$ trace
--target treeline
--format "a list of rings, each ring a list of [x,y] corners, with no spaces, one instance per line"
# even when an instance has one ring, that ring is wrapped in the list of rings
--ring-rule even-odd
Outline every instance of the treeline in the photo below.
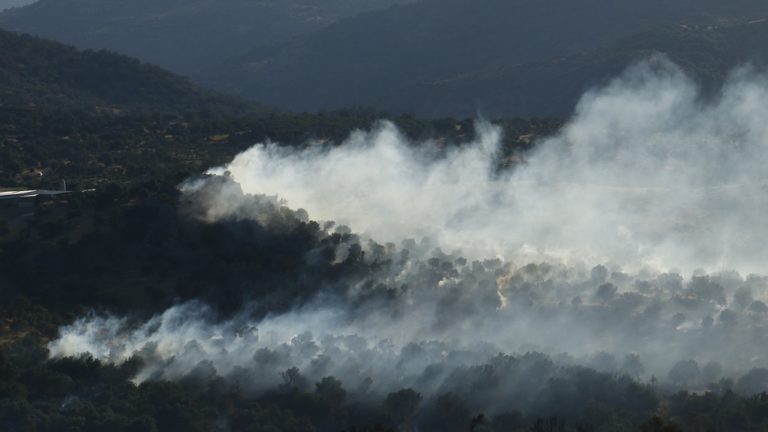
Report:
[[[394,116],[368,109],[350,109],[326,113],[282,113],[198,87],[187,79],[129,57],[110,52],[82,50],[44,39],[0,30],[0,188],[52,188],[64,177],[73,189],[91,188],[109,183],[126,184],[199,173],[212,166],[226,162],[239,152],[256,143],[271,140],[287,145],[303,145],[311,141],[339,143],[353,130],[371,128],[378,120],[392,120],[413,140],[436,139],[449,143],[467,141],[474,133],[472,121],[451,119],[423,120],[407,115]],[[497,122],[505,128],[509,153],[530,147],[531,137],[551,134],[559,128],[561,122],[549,120],[504,120]]]
[[[136,183],[178,174],[183,176],[199,173],[210,167],[227,162],[236,154],[257,143],[270,140],[287,145],[304,145],[311,141],[340,143],[355,129],[370,129],[380,120],[387,119],[396,123],[413,140],[441,139],[450,144],[468,141],[474,136],[473,120],[423,120],[408,116],[390,116],[384,113],[363,109],[314,114],[253,114],[234,116],[214,110],[180,114],[94,112],[87,110],[67,110],[40,108],[0,107],[0,187],[51,187],[64,177],[74,188],[91,188],[108,183]],[[505,149],[510,154],[530,148],[533,136],[552,135],[561,125],[553,120],[499,120],[497,124],[505,129]]]
[[[628,377],[614,376],[579,367],[564,368],[533,397],[547,407],[536,412],[521,412],[513,406],[500,408],[492,415],[474,409],[463,392],[471,394],[472,388],[426,397],[409,388],[391,392],[381,401],[371,402],[360,389],[347,389],[342,382],[330,375],[315,383],[306,381],[297,369],[282,371],[283,383],[266,394],[250,395],[239,387],[237,381],[206,373],[204,365],[177,382],[149,381],[136,385],[129,380],[141,366],[141,359],[134,358],[120,365],[108,365],[88,357],[47,360],[47,351],[30,338],[0,346],[0,429],[7,431],[260,431],[313,431],[378,432],[415,430],[449,432],[554,432],[619,431],[666,432],[691,431],[761,431],[768,427],[768,397],[765,393],[752,397],[741,397],[729,392],[699,395],[683,392],[665,396],[649,385],[637,384]],[[548,368],[554,367],[548,357],[538,354],[528,354],[519,358],[499,357],[480,369],[486,374],[497,368],[511,367]]]
[[[197,219],[190,204],[185,204],[173,183],[163,184],[148,182],[127,188],[114,184],[90,193],[75,194],[39,206],[32,217],[4,223],[1,249],[0,295],[5,299],[21,296],[54,311],[77,314],[88,308],[99,308],[122,313],[157,313],[180,301],[200,299],[226,312],[235,312],[248,298],[272,298],[264,305],[267,311],[287,308],[299,298],[313,294],[326,280],[330,283],[354,270],[354,258],[346,264],[332,265],[333,254],[324,257],[322,264],[315,266],[311,275],[306,273],[305,254],[314,249],[327,249],[330,253],[346,236],[321,237],[321,228],[317,223],[299,221],[291,211],[274,206],[275,222],[280,229],[268,229],[253,221],[233,221],[229,223],[209,224]]]

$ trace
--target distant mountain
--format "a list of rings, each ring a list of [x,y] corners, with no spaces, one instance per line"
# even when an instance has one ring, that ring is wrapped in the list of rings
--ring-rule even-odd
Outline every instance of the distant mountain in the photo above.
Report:
[[[241,112],[251,109],[250,105],[230,97],[221,96],[200,88],[187,80],[155,66],[143,64],[137,60],[118,54],[102,51],[81,51],[69,46],[39,38],[0,30],[0,109],[40,107],[47,110],[66,109],[91,111],[102,110],[115,112],[126,111],[141,111],[178,113],[208,111],[214,111],[230,113]]]
[[[213,68],[198,79],[221,89],[286,109],[299,110],[332,109],[347,106],[370,106],[398,111],[415,111],[428,115],[465,114],[489,104],[481,96],[485,90],[482,82],[500,77],[496,69],[530,70],[527,80],[505,86],[511,93],[503,96],[511,100],[520,99],[518,106],[527,105],[526,95],[556,93],[556,88],[570,83],[550,82],[535,72],[542,67],[539,63],[605,48],[624,37],[683,22],[718,26],[747,17],[768,15],[768,2],[760,0],[560,0],[423,0],[415,3],[346,19],[314,34],[283,44],[255,50],[235,60]],[[534,115],[543,110],[501,107],[492,109],[492,113]],[[551,113],[561,113],[563,109],[553,109]]]
[[[413,113],[425,116],[567,116],[584,89],[604,81],[638,59],[662,52],[711,83],[738,63],[761,57],[763,36],[760,23],[746,24],[768,15],[766,0],[434,0],[82,0],[41,0],[33,5],[0,13],[0,25],[69,41],[80,46],[108,47],[188,74],[194,81],[217,90],[289,111],[331,110],[349,107],[370,107],[395,113]],[[144,66],[145,88],[194,88],[189,84],[156,69],[156,77]],[[133,79],[128,73],[111,91],[117,91]],[[92,61],[107,54],[82,53]],[[85,81],[91,87],[107,81],[103,80]],[[153,94],[136,96],[145,103]],[[161,90],[156,97],[170,102]],[[53,74],[60,66],[39,73]],[[182,97],[177,106],[189,105]]]
[[[131,183],[163,178],[179,182],[178,173],[198,173],[231,160],[235,155],[256,143],[272,140],[287,145],[302,145],[307,142],[342,142],[353,130],[373,128],[381,119],[390,119],[415,142],[439,137],[445,143],[465,142],[475,133],[472,120],[422,120],[407,116],[392,116],[372,110],[346,110],[332,113],[310,114],[282,113],[199,88],[187,79],[129,57],[105,51],[82,51],[69,46],[35,37],[0,30],[0,187],[53,188],[65,177],[72,186],[89,187],[110,182]],[[498,123],[505,129],[504,152],[508,155],[528,149],[531,135],[547,135],[559,127],[559,122],[510,120]]]
[[[658,60],[663,56],[681,67],[706,90],[713,90],[720,86],[735,67],[750,64],[758,67],[765,66],[768,59],[768,19],[760,19],[723,26],[695,26],[683,25],[671,26],[625,37],[608,47],[544,61],[504,67],[490,68],[445,79],[415,84],[384,95],[377,105],[382,109],[411,112],[436,117],[449,115],[466,116],[481,114],[489,116],[510,116],[567,117],[583,93],[590,88],[607,82],[633,63],[642,60]]]
[[[0,15],[0,27],[41,36],[74,45],[81,48],[108,49],[136,57],[144,61],[162,66],[176,72],[188,74],[209,67],[226,58],[244,53],[257,46],[283,41],[324,27],[338,19],[366,11],[387,7],[399,0],[69,0],[42,0],[24,8],[8,10]]]

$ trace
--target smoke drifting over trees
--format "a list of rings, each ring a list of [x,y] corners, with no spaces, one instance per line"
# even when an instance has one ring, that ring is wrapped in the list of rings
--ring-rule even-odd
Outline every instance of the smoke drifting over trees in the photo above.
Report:
[[[305,241],[273,245],[274,256],[295,256],[289,273],[302,289],[252,297],[237,314],[223,319],[202,301],[179,304],[145,322],[105,315],[86,316],[63,328],[49,347],[53,358],[88,354],[109,364],[140,360],[133,381],[150,382],[160,379],[203,383],[220,378],[254,396],[297,389],[314,392],[339,405],[350,399],[387,407],[399,425],[407,428],[417,416],[425,430],[446,430],[447,412],[463,418],[480,411],[513,425],[516,418],[509,406],[529,415],[576,419],[595,402],[606,409],[652,413],[659,403],[653,385],[666,390],[734,390],[748,395],[768,390],[767,284],[764,268],[768,231],[761,221],[768,208],[764,168],[768,155],[766,119],[768,84],[763,76],[746,69],[738,71],[718,95],[704,95],[673,65],[663,61],[638,65],[608,86],[585,95],[573,120],[556,136],[541,141],[525,161],[509,169],[499,157],[500,130],[489,124],[481,125],[476,141],[452,149],[433,143],[407,143],[391,124],[355,134],[336,148],[313,143],[300,150],[260,143],[227,165],[181,185],[185,217],[235,233],[242,242],[256,245],[283,232],[301,233]],[[265,264],[254,271],[284,274],[284,270]]]
[[[276,194],[290,206],[305,208],[312,218],[340,222],[381,242],[428,237],[447,250],[459,250],[477,257],[499,256],[518,259],[524,255],[539,259],[581,260],[589,264],[611,262],[633,270],[649,267],[658,270],[731,269],[759,272],[766,257],[765,245],[768,233],[759,222],[768,206],[763,192],[765,184],[764,164],[767,158],[765,116],[766,79],[748,69],[737,70],[719,95],[702,95],[680,70],[661,58],[654,64],[640,64],[606,87],[586,94],[575,116],[559,135],[542,141],[524,163],[505,171],[496,170],[500,130],[485,124],[474,143],[446,150],[435,143],[408,144],[389,124],[371,132],[355,134],[343,145],[330,149],[312,145],[300,153],[271,145],[257,145],[214,174],[229,171],[246,193]],[[215,202],[212,212],[224,212],[231,204]]]

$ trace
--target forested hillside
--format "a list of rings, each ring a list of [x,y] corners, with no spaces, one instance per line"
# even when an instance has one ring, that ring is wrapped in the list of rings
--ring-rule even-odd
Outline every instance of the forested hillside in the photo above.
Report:
[[[111,112],[115,113],[143,111],[178,113],[207,110],[238,114],[253,108],[249,104],[202,89],[185,79],[154,66],[146,65],[133,58],[105,51],[82,51],[56,42],[0,30],[0,108],[38,108],[48,110],[58,109]]]
[[[30,6],[0,13],[0,25],[50,36],[76,46],[0,29],[0,432],[764,432],[768,430],[768,259],[766,143],[768,2],[756,0],[42,0]]]
[[[27,7],[10,10],[0,15],[0,27],[33,34],[71,44],[81,48],[107,49],[130,55],[177,72],[188,74],[210,67],[225,58],[243,53],[258,46],[279,42],[320,29],[342,18],[362,12],[387,7],[397,0],[277,0],[263,1],[241,0],[135,0],[130,2],[119,0],[43,0]]]
[[[219,67],[215,66],[201,80],[231,92],[288,109],[308,110],[356,105],[379,107],[405,112],[414,111],[427,115],[452,114],[473,115],[479,110],[489,115],[536,115],[542,110],[521,108],[539,104],[524,92],[543,99],[563,85],[563,81],[534,73],[515,76],[501,88],[486,75],[499,68],[536,69],[538,63],[593,51],[616,43],[620,38],[652,30],[660,26],[684,23],[708,25],[721,25],[738,18],[768,15],[768,5],[762,2],[742,0],[732,2],[676,0],[635,1],[586,0],[577,2],[564,0],[532,1],[483,0],[478,2],[462,0],[425,1],[368,14],[340,22],[311,36],[301,37],[287,43],[259,49]],[[444,90],[434,95],[428,92],[412,92],[413,87],[434,86]],[[513,102],[510,107],[487,98],[491,92]],[[469,80],[473,85],[461,86],[462,80]],[[588,80],[601,78],[583,73]],[[557,100],[559,107],[567,106],[566,102]]]
[[[479,112],[488,115],[564,117],[568,115],[586,90],[606,83],[636,62],[669,60],[680,67],[705,89],[717,89],[734,69],[748,65],[759,71],[764,68],[768,53],[765,42],[768,38],[768,20],[756,19],[714,26],[704,25],[680,25],[668,26],[622,38],[606,47],[542,61],[502,67],[492,67],[442,80],[419,83],[384,95],[377,106],[395,111],[403,110],[429,116],[455,115],[469,116]]]
[[[184,173],[193,173],[224,162],[250,145],[269,139],[288,144],[302,144],[311,139],[341,141],[356,128],[367,128],[381,119],[392,118],[415,138],[460,136],[471,129],[471,121],[462,121],[466,128],[457,132],[454,120],[424,121],[409,117],[389,116],[383,112],[368,110],[349,110],[323,114],[283,114],[205,90],[174,74],[125,56],[104,51],[84,51],[35,37],[0,31],[0,183],[2,187],[53,186],[63,177],[84,188],[107,182],[139,181]],[[508,121],[509,145],[516,145],[519,136],[531,133],[549,133],[557,127],[557,122]]]
[[[145,181],[126,188],[115,185],[95,192],[67,196],[42,205],[23,221],[0,225],[0,296],[0,427],[12,431],[212,431],[363,431],[374,432],[420,430],[447,432],[486,431],[502,432],[615,431],[669,432],[714,430],[765,430],[768,395],[750,393],[766,387],[768,370],[757,368],[738,378],[716,381],[723,367],[680,361],[664,379],[684,385],[692,379],[714,379],[707,392],[688,392],[637,378],[643,367],[636,354],[621,358],[601,352],[584,367],[565,354],[552,357],[534,351],[517,355],[463,351],[441,341],[415,342],[392,354],[387,343],[368,348],[363,337],[349,336],[321,339],[322,333],[297,335],[274,349],[255,349],[261,333],[250,327],[239,309],[249,303],[248,317],[268,317],[312,302],[314,295],[341,296],[356,285],[352,308],[365,315],[371,306],[390,307],[409,292],[436,293],[450,318],[445,325],[461,325],[454,318],[483,304],[499,309],[493,280],[499,275],[498,260],[469,261],[439,252],[427,261],[418,261],[418,244],[376,245],[351,232],[333,231],[331,226],[306,219],[306,214],[283,207],[273,197],[245,196],[244,207],[256,206],[265,218],[259,221],[229,217],[213,223],[202,219],[199,197],[237,193],[237,187],[221,177],[192,193],[181,193],[169,184]],[[227,374],[210,361],[199,361],[174,379],[140,374],[158,362],[170,371],[180,366],[173,358],[161,360],[162,347],[151,343],[125,361],[115,364],[90,356],[49,358],[55,345],[45,344],[79,326],[61,327],[85,311],[97,322],[92,333],[108,335],[115,322],[96,318],[107,312],[125,312],[132,323],[186,300],[196,300],[174,308],[180,315],[137,328],[152,332],[189,318],[214,327],[223,320],[222,332],[187,343],[178,361],[213,344],[214,350],[237,362],[239,343],[251,346],[244,365]],[[657,311],[669,274],[646,280],[652,291],[607,296],[594,285],[568,288],[594,290],[605,300],[599,305],[530,305],[530,299],[515,298],[513,307],[520,312],[538,310],[546,320],[554,307],[601,314],[601,326],[621,326],[627,304],[640,302]],[[414,368],[420,373],[389,383],[369,378],[359,386],[353,378],[335,374],[331,356],[354,349],[348,360],[375,363],[378,356],[395,355],[398,370]],[[419,284],[402,286],[377,277],[402,268],[411,268]],[[451,300],[454,291],[438,284],[462,274],[472,294]],[[552,277],[546,264],[529,264],[517,275]],[[666,324],[654,314],[635,315],[639,328]],[[289,354],[313,363],[307,369],[281,367]],[[260,390],[251,387],[262,379],[276,384]],[[733,319],[756,319],[746,309]],[[409,386],[410,381],[435,392],[421,392]],[[478,358],[478,364],[464,367],[462,360]],[[339,260],[337,252],[349,247],[346,257]],[[725,324],[717,323],[708,331],[719,332]],[[379,396],[380,385],[395,387]],[[688,301],[706,303],[705,296]],[[118,341],[110,349],[120,350]]]
[[[53,38],[81,47],[109,48],[190,76],[201,84],[263,104],[292,111],[313,111],[361,106],[398,113],[414,113],[429,117],[506,116],[567,116],[583,91],[655,52],[666,53],[702,81],[716,80],[743,62],[757,60],[762,54],[760,19],[768,15],[768,5],[761,1],[625,0],[541,1],[519,0],[422,0],[418,1],[372,0],[357,2],[342,0],[272,2],[180,0],[131,3],[85,0],[45,0],[0,14],[0,26]],[[105,82],[96,78],[93,85]]]

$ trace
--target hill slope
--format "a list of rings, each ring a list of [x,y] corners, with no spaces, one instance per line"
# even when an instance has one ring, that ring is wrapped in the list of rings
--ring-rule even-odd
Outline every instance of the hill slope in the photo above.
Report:
[[[188,80],[122,55],[106,52],[81,51],[63,44],[0,30],[0,186],[49,187],[58,178],[76,179],[80,178],[113,179],[167,172],[168,167],[184,163],[173,159],[182,153],[188,160],[200,152],[202,146],[189,146],[190,141],[176,143],[174,129],[181,129],[178,119],[190,116],[203,118],[210,123],[219,118],[240,116],[265,112],[261,108],[226,96],[220,96],[191,84]],[[195,133],[203,142],[207,128]]]
[[[469,116],[479,113],[489,116],[516,116],[567,117],[584,92],[591,87],[602,84],[620,73],[631,64],[644,59],[652,59],[662,55],[678,65],[703,86],[710,89],[719,86],[734,68],[746,64],[762,66],[768,58],[768,20],[756,20],[721,27],[701,26],[672,26],[623,38],[608,47],[544,61],[505,67],[487,68],[447,79],[416,84],[384,95],[378,105],[383,109],[404,110],[428,116],[454,115]]]
[[[536,0],[424,0],[416,3],[367,14],[340,22],[311,36],[298,38],[289,43],[254,51],[236,61],[213,69],[200,79],[226,90],[284,108],[299,110],[328,109],[351,105],[382,106],[397,110],[410,110],[410,105],[391,103],[391,92],[406,91],[416,84],[427,83],[494,68],[519,66],[597,49],[629,35],[680,22],[717,24],[741,17],[768,14],[768,3],[751,0],[725,2],[713,0],[581,0]],[[426,104],[440,104],[439,100],[425,100]]]
[[[272,0],[264,1],[242,0],[41,0],[33,5],[0,13],[0,27],[33,34],[71,44],[83,48],[107,49],[127,54],[180,73],[191,73],[228,57],[240,54],[260,45],[288,40],[292,37],[319,29],[341,18],[392,4],[397,0]]]
[[[98,109],[164,112],[182,112],[208,110],[233,112],[246,109],[247,105],[231,98],[213,94],[194,85],[187,80],[154,66],[142,64],[137,60],[121,55],[108,52],[81,51],[59,43],[0,30],[0,108],[37,106],[52,109],[60,108],[93,110]]]
[[[371,128],[380,119],[392,118],[409,136],[419,139],[461,137],[472,129],[472,121],[457,125],[455,121],[423,121],[409,117],[393,118],[376,111],[350,110],[336,113],[295,115],[278,113],[200,89],[186,80],[154,66],[145,65],[134,59],[107,52],[80,51],[68,46],[30,36],[0,31],[0,187],[54,187],[62,177],[73,187],[92,187],[109,182],[132,183],[161,179],[182,172],[199,172],[230,160],[237,153],[258,142],[273,140],[288,145],[318,140],[339,142],[354,130]],[[508,150],[525,147],[528,143],[519,136],[552,132],[557,123],[510,121],[503,124],[509,140],[504,142]]]

